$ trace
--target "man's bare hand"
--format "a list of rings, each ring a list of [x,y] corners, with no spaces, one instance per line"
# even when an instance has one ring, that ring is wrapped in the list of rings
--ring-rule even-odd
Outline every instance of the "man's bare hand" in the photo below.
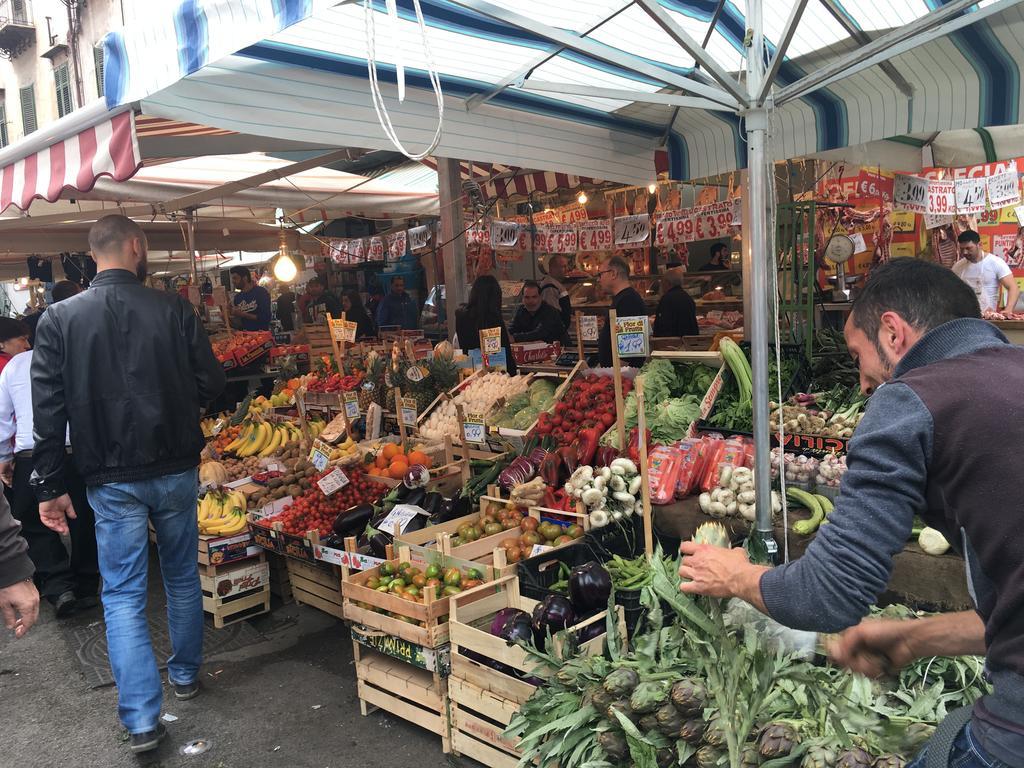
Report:
[[[765,609],[760,593],[760,578],[766,568],[749,562],[746,552],[742,548],[728,549],[686,541],[681,544],[680,551],[683,557],[679,571],[681,581],[680,590],[685,593],[721,598],[738,597],[750,603],[764,613]]]
[[[6,627],[14,631],[16,637],[20,638],[25,635],[37,620],[40,598],[37,590],[32,581],[28,579],[16,583],[0,590],[0,607]]]
[[[909,641],[912,620],[873,620],[869,619],[845,631],[829,644],[828,651],[832,661],[857,673],[873,678],[894,674],[918,657]]]
[[[14,465],[14,461],[7,461],[3,462],[0,462],[0,479],[6,486],[11,487],[13,482]]]
[[[77,518],[71,499],[67,493],[59,497],[39,504],[39,513],[41,521],[49,528],[61,534],[67,534],[69,530],[67,520]]]

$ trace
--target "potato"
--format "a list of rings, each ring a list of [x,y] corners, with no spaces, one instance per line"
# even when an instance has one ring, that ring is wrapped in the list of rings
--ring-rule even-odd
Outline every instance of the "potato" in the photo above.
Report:
[[[287,486],[287,493],[294,498],[301,496],[303,489],[298,484]]]

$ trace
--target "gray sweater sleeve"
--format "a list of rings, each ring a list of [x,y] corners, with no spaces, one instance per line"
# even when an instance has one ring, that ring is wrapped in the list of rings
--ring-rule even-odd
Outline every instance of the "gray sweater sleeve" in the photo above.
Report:
[[[20,534],[20,525],[12,516],[6,499],[0,494],[0,589],[5,588],[20,581],[30,578],[34,572],[34,566],[27,553],[27,544]]]
[[[928,459],[931,453],[933,428],[931,415],[916,394],[905,385],[895,381],[879,388],[873,395],[848,451],[848,469],[841,482],[841,494],[827,525],[823,525],[801,558],[766,572],[760,581],[761,595],[772,618],[790,628],[833,633],[858,623],[886,586],[892,573],[894,555],[903,549],[912,528],[914,515],[924,510]]]

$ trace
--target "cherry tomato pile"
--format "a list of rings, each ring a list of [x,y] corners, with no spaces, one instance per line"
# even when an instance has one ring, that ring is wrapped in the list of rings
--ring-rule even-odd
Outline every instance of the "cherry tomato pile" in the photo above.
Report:
[[[601,434],[615,423],[615,400],[614,379],[610,376],[591,375],[575,379],[561,401],[555,404],[553,413],[541,413],[536,427],[537,434],[551,436],[561,444],[571,443],[581,430],[596,428]],[[632,380],[623,379],[623,396],[628,395],[632,388]]]
[[[311,488],[276,515],[263,519],[259,524],[271,527],[274,522],[282,522],[284,532],[303,537],[307,531],[316,530],[323,539],[332,533],[332,526],[339,513],[363,503],[372,503],[378,501],[388,490],[385,486],[370,479],[364,473],[355,471],[346,472],[350,481],[348,485],[327,497],[315,483],[331,470],[313,478],[314,483]]]

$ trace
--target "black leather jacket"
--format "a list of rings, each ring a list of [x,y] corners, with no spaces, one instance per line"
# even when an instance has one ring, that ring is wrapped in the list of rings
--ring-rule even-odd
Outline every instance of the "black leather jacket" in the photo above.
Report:
[[[200,407],[216,397],[225,386],[225,376],[193,307],[179,296],[147,288],[128,270],[106,270],[99,273],[88,290],[48,308],[38,324],[31,372],[34,422],[34,470],[31,483],[40,502],[64,494],[65,428],[70,425],[72,453],[76,466],[88,485],[135,481],[180,472],[197,465],[205,442],[199,424]]]

